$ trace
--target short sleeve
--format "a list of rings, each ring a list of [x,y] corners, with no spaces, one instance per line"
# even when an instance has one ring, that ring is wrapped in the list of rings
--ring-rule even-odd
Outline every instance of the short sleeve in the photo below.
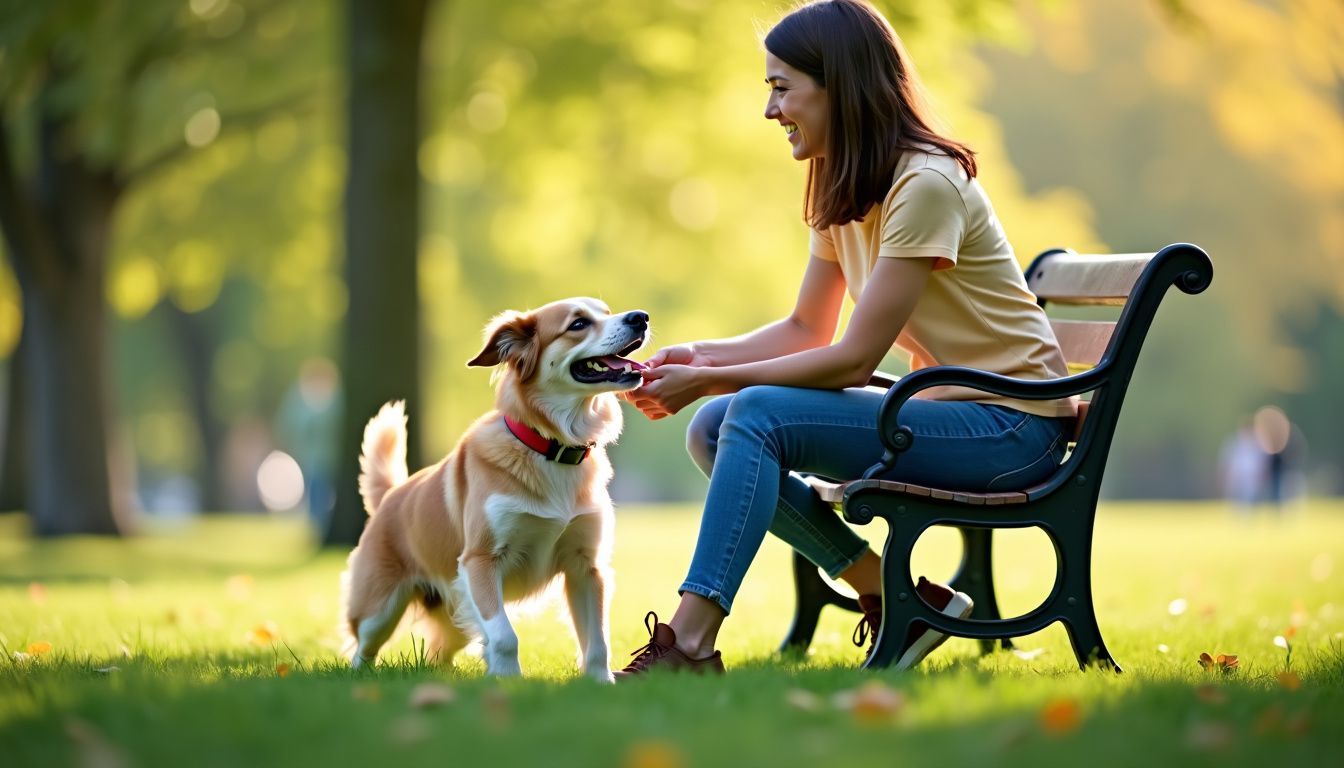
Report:
[[[833,239],[828,231],[811,228],[809,249],[811,256],[827,261],[838,262],[838,256],[836,252]]]
[[[946,176],[936,170],[922,169],[898,179],[885,202],[879,257],[915,258],[935,258],[934,270],[948,269],[954,266],[967,228],[969,215],[959,190]]]

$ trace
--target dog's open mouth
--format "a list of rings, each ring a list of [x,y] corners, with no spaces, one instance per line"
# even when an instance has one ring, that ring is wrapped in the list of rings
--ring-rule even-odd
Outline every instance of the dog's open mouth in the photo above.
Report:
[[[642,345],[643,338],[635,340],[617,354],[594,357],[582,359],[571,365],[571,374],[575,380],[581,383],[593,383],[616,382],[628,383],[639,377],[639,372],[645,368],[643,364],[620,356],[632,353]]]

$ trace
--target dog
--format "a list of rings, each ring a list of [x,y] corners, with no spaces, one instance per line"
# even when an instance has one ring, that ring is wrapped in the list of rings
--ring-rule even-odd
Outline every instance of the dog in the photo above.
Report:
[[[359,486],[370,519],[349,559],[346,575],[346,619],[356,647],[350,663],[356,668],[373,663],[411,602],[419,603],[430,623],[427,656],[445,665],[473,639],[480,639],[489,675],[520,676],[517,639],[504,605],[536,594],[561,575],[579,646],[579,662],[586,675],[609,683],[608,587],[613,508],[606,488],[613,474],[605,449],[621,433],[622,415],[616,393],[640,387],[642,365],[626,358],[644,345],[649,333],[648,313],[636,310],[613,315],[605,304],[589,297],[557,301],[530,312],[505,311],[486,326],[484,349],[467,365],[495,367],[496,408],[476,420],[447,457],[407,478],[405,403],[386,403],[364,428]]]

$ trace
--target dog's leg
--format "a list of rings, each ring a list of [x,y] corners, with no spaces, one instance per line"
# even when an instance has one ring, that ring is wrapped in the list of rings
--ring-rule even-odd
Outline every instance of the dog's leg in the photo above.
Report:
[[[456,654],[469,644],[471,638],[454,621],[447,604],[445,604],[433,609],[427,609],[425,616],[432,629],[429,640],[429,657],[434,663],[450,667]]]
[[[368,615],[360,617],[351,616],[351,623],[356,636],[357,648],[351,660],[353,668],[359,668],[375,661],[378,651],[391,635],[409,603],[412,596],[412,589],[407,585],[398,585],[388,594],[381,598],[381,604],[375,603],[375,609]],[[369,604],[371,595],[361,595],[363,604]]]
[[[571,525],[557,544],[557,563],[564,574],[566,595],[579,646],[579,664],[587,675],[597,680],[611,682],[613,677],[609,667],[609,646],[607,569],[598,562],[597,551],[602,535],[602,518],[597,514],[582,516]]]
[[[565,585],[568,604],[578,640],[582,667],[588,676],[600,681],[613,682],[613,676],[609,666],[609,632],[607,620],[606,583],[602,569],[590,561],[586,565],[576,562],[565,570]]]
[[[491,553],[465,553],[460,561],[467,578],[468,596],[478,617],[483,637],[484,653],[488,674],[501,676],[519,676],[521,672],[518,656],[518,638],[504,610],[502,579],[498,561]]]

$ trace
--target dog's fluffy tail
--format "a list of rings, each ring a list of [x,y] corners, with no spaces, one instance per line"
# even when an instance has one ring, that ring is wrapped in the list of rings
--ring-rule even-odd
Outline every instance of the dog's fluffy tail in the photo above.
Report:
[[[407,447],[405,401],[395,401],[384,404],[376,415],[369,421],[364,430],[360,460],[359,487],[367,514],[373,516],[387,493],[407,479],[406,453]]]

